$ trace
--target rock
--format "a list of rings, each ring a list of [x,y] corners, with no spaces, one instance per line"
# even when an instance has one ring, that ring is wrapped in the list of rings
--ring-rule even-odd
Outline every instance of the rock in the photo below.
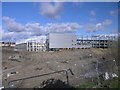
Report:
[[[12,72],[7,74],[7,78],[8,78],[13,75],[17,74],[19,72]]]
[[[3,87],[0,87],[0,90],[1,90],[5,87],[1,86]]]
[[[112,77],[118,77],[118,75],[114,73],[113,72]]]
[[[73,64],[76,66],[78,64]]]
[[[104,79],[107,80],[110,78],[108,72],[105,72]]]

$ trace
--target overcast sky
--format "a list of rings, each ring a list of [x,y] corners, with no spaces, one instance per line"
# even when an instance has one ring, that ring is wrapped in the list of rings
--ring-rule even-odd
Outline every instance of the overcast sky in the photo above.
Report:
[[[118,29],[118,11],[117,13],[118,7],[118,3],[114,2],[88,2],[70,2],[72,3],[65,2],[67,3],[59,2],[54,3],[48,2],[50,3],[34,2],[3,2],[2,5],[2,29],[1,27],[3,41],[23,41],[33,37],[39,37],[40,35],[44,36],[42,38],[49,33],[74,33],[78,35],[78,36],[85,35],[102,34],[113,34],[117,33]]]

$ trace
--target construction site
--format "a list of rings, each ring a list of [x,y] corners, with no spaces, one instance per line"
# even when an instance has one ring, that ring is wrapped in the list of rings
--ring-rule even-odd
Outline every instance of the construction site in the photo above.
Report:
[[[2,83],[4,88],[42,88],[47,87],[47,81],[51,87],[50,83],[54,84],[56,82],[53,80],[60,80],[65,83],[63,84],[69,85],[73,87],[78,87],[83,84],[90,82],[94,83],[94,86],[90,87],[91,88],[96,88],[103,85],[103,87],[109,87],[111,86],[106,86],[102,84],[103,81],[110,80],[114,78],[118,78],[118,70],[116,60],[118,59],[111,53],[111,49],[109,47],[110,45],[112,46],[114,41],[111,38],[112,42],[107,39],[106,38],[103,42],[103,39],[98,39],[97,41],[95,38],[93,43],[89,42],[92,40],[83,40],[77,39],[74,43],[74,39],[67,38],[62,42],[62,41],[59,40],[60,44],[56,42],[58,41],[55,37],[55,40],[45,44],[34,43],[34,45],[32,45],[30,41],[26,43],[22,44],[16,45],[18,47],[4,46],[2,48],[2,71],[3,69]],[[82,42],[82,47],[80,46],[79,48],[76,44],[76,41],[78,41],[77,43],[81,45]],[[88,46],[89,43],[92,46],[88,47]],[[49,47],[48,49],[47,45],[48,43]],[[57,37],[60,39],[61,36]],[[64,42],[68,43],[67,44],[63,43]],[[84,48],[83,45],[83,41],[84,42]],[[69,39],[70,41],[70,46],[69,43]],[[77,46],[77,48],[75,47],[73,46]],[[108,42],[111,44],[106,43]],[[49,41],[51,37],[50,36]],[[85,44],[87,42],[88,44]],[[54,43],[56,43],[58,44],[54,44]],[[104,44],[105,46],[102,45]],[[67,45],[68,47],[65,46]],[[30,47],[35,47],[33,48]]]
[[[1,8],[1,15],[0,32],[1,36],[0,42],[1,60],[0,77],[1,75],[0,82],[0,89],[19,89],[19,88],[35,90],[47,88],[61,88],[61,89],[65,88],[73,90],[77,90],[89,88],[97,89],[98,88],[112,88],[119,89],[120,86],[119,81],[119,75],[120,73],[119,68],[120,66],[119,61],[119,57],[120,37],[118,20],[119,12],[119,4],[118,0],[109,0],[103,1],[99,0],[95,1],[81,0],[67,0],[69,1],[63,0],[31,0],[17,1],[13,0],[11,1],[5,0],[1,0],[0,4]]]

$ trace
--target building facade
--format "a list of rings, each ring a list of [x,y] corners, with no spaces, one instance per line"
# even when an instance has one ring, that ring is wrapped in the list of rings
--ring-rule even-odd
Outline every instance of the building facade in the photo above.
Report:
[[[46,47],[50,50],[55,49],[66,49],[75,48],[77,44],[76,43],[76,38],[77,40],[76,35],[67,33],[63,34],[54,33],[50,33],[48,36],[47,43],[48,47]]]
[[[6,46],[15,47],[16,43],[14,42],[0,42],[0,46]]]
[[[27,51],[27,43],[19,43],[21,44],[16,44],[16,46],[14,48],[15,51]]]
[[[115,42],[115,36],[105,35],[96,35],[98,36],[94,36],[90,37],[92,38],[92,47],[95,48],[110,48],[112,46],[113,42],[114,40]]]
[[[85,48],[107,48],[111,47],[112,44],[114,39],[114,36],[106,35],[100,35],[92,36],[88,38],[88,35],[87,37],[83,37],[83,36],[80,38],[76,38],[78,37],[74,34],[66,33],[61,34],[59,33],[60,34],[56,33],[50,33],[48,36],[47,41],[46,39],[47,50],[54,50],[65,49],[69,49],[73,48],[71,49],[76,48],[76,49]]]
[[[104,35],[100,36],[102,35],[92,36],[88,38],[89,37],[83,37],[83,36],[80,38],[78,38],[75,34],[67,33],[50,33],[47,37],[45,41],[46,42],[42,42],[38,40],[40,39],[32,40],[30,40],[25,43],[21,43],[16,45],[15,50],[24,51],[33,51],[37,52],[42,51],[56,51],[62,49],[73,49],[88,48],[107,48],[111,47],[112,44],[114,39],[114,36]]]
[[[27,51],[33,51],[37,52],[42,51],[46,51],[46,47],[45,43],[41,43],[36,41],[33,42],[29,41],[27,43]]]
[[[25,43],[21,43],[17,44],[14,50],[17,51],[28,51],[32,52],[33,50],[33,52],[46,51],[46,48],[45,43],[43,43],[36,41],[28,41]]]

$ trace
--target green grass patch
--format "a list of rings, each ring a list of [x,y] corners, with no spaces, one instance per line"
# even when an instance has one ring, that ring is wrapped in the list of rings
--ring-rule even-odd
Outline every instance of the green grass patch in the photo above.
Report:
[[[98,82],[93,81],[95,82],[90,81],[92,82],[89,81],[85,83],[80,85],[77,87],[76,86],[76,90],[79,90],[79,88],[94,88],[92,87],[99,88],[116,88],[120,87],[120,84],[118,82],[118,78],[114,78],[112,79],[106,80],[100,83],[102,84],[98,86],[97,83]],[[119,90],[120,90],[120,89],[119,88]]]
[[[75,88],[91,88],[97,85],[96,84],[95,82],[86,82],[86,83],[79,85],[81,86],[79,86]]]
[[[111,81],[109,87],[110,88],[118,88],[118,80],[113,80],[115,81]]]
[[[118,84],[119,86],[118,82],[118,78],[112,78],[114,79],[104,81],[103,84],[104,85],[106,85],[110,88],[118,88]]]

